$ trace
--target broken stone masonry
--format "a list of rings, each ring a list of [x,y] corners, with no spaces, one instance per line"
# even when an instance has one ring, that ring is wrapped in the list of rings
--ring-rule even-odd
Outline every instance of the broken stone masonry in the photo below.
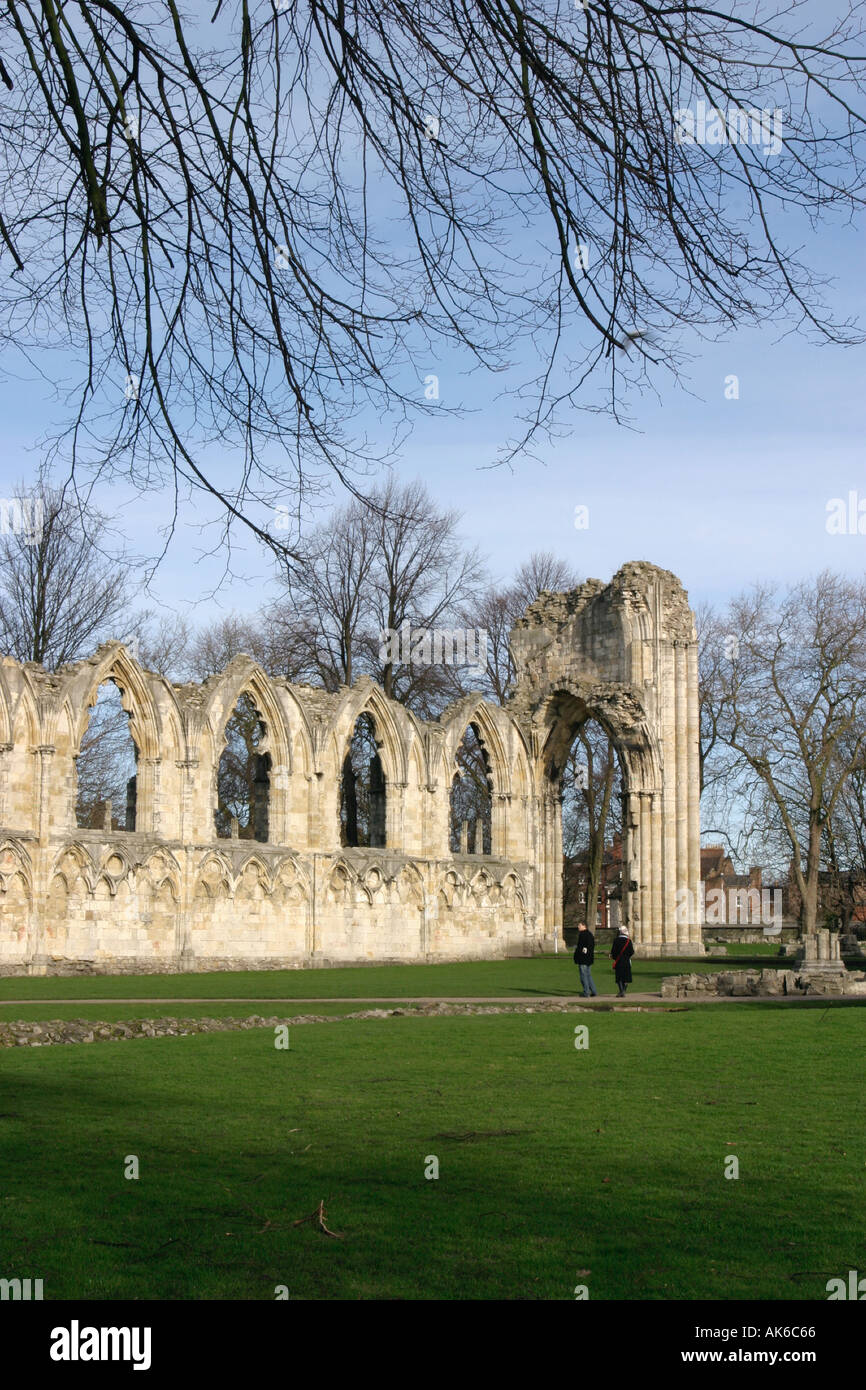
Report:
[[[0,659],[0,974],[107,973],[294,967],[343,963],[494,958],[549,950],[562,931],[562,770],[576,732],[587,718],[596,717],[617,742],[624,780],[624,876],[622,914],[642,957],[703,953],[700,922],[677,919],[678,890],[699,902],[698,680],[695,625],[685,592],[675,575],[644,562],[626,564],[607,585],[592,579],[569,593],[546,593],[529,607],[510,635],[518,675],[504,708],[469,695],[428,723],[389,699],[369,677],[332,693],[272,677],[245,655],[202,684],[175,684],[141,666],[121,643],[108,643],[90,658],[49,673],[37,664]],[[133,803],[120,830],[106,812],[100,829],[76,826],[76,758],[100,684],[112,680],[121,694],[137,756]],[[254,704],[263,725],[254,840],[215,834],[216,785],[227,721],[242,694]],[[373,721],[380,774],[381,848],[357,848],[342,844],[339,789],[347,750],[360,715]],[[458,747],[470,724],[487,752],[491,790],[490,852],[461,836],[459,853],[450,849],[450,796]]]
[[[770,968],[757,971],[734,971],[705,974],[692,973],[663,979],[661,992],[663,998],[687,999],[712,995],[723,997],[780,996],[866,996],[866,972],[847,970],[841,957],[839,935],[820,928],[813,936],[805,937],[791,969]]]

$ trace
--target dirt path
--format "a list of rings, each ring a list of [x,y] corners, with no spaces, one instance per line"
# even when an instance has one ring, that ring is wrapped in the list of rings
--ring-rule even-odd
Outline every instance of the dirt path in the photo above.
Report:
[[[549,994],[541,995],[472,996],[454,995],[420,996],[389,996],[380,994],[371,996],[217,996],[194,996],[46,997],[0,999],[0,1006],[20,1006],[33,1004],[84,1005],[194,1004],[211,1005],[232,1003],[265,1005],[350,1004],[385,1004],[389,1005],[451,1003],[458,1004],[512,1004],[531,1005],[552,1002],[596,1006],[652,1002],[662,1002],[661,992],[630,992],[622,1000],[616,995],[600,995],[593,999],[585,999],[580,995]],[[699,1003],[760,1001],[779,996],[708,996],[685,1000],[667,999],[667,1003]]]

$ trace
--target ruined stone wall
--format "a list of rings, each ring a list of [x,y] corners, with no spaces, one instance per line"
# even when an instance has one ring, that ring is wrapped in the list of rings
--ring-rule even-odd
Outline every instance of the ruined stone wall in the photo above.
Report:
[[[678,884],[697,883],[696,736],[697,695],[693,624],[684,593],[675,577],[646,564],[625,566],[607,587],[594,580],[569,594],[543,596],[519,623],[512,638],[520,679],[504,709],[467,696],[434,722],[420,721],[367,678],[334,694],[271,677],[244,655],[203,684],[176,685],[140,666],[120,643],[107,644],[89,659],[50,673],[37,664],[0,660],[0,973],[159,971],[279,967],[368,961],[478,958],[538,952],[561,927],[561,841],[557,774],[579,722],[593,713],[616,735],[628,781],[630,887],[626,907],[638,946],[655,955],[689,941],[700,950],[700,928],[674,922],[668,909]],[[108,679],[119,688],[138,756],[135,831],[84,830],[76,827],[76,758],[99,685]],[[271,760],[267,843],[215,837],[216,774],[227,720],[244,692],[261,713]],[[340,846],[341,767],[357,720],[365,712],[373,721],[386,784],[386,844],[381,850]],[[455,855],[449,849],[450,793],[457,749],[470,722],[478,730],[488,755],[492,785],[492,853]]]

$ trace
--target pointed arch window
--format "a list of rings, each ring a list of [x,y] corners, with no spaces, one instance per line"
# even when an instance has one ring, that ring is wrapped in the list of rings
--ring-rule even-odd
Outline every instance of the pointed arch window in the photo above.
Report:
[[[471,723],[465,731],[455,756],[457,769],[453,777],[450,798],[450,849],[453,854],[468,854],[491,855],[492,827],[492,780],[489,757],[477,726]]]
[[[225,746],[219,760],[216,778],[215,832],[218,838],[231,838],[236,829],[238,838],[266,842],[269,838],[271,772],[272,763],[267,728],[250,693],[242,693],[225,727]]]
[[[386,847],[386,780],[380,756],[375,724],[371,716],[365,713],[358,717],[343,763],[341,781],[340,819],[341,843],[348,847]]]
[[[76,822],[79,828],[102,828],[113,831],[135,831],[137,816],[137,768],[139,751],[131,732],[129,713],[123,708],[121,692],[112,677],[99,684],[76,759]]]
[[[622,813],[623,779],[618,750],[612,737],[595,717],[584,717],[573,730],[561,767],[553,760],[550,765],[550,779],[561,806],[563,869],[563,923],[566,928],[576,928],[578,920],[585,919],[591,929],[608,927],[611,902],[622,900]]]

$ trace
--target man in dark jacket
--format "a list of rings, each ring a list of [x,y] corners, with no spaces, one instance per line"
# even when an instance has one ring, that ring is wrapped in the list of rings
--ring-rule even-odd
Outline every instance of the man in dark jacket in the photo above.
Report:
[[[617,936],[614,940],[610,955],[614,963],[614,972],[620,998],[625,996],[628,984],[632,982],[632,975],[630,961],[635,952],[626,927],[622,925]]]
[[[597,993],[592,977],[591,968],[594,958],[595,939],[593,933],[588,930],[586,923],[580,922],[578,929],[578,940],[574,955],[574,961],[578,964],[583,991],[583,997],[594,997]]]

